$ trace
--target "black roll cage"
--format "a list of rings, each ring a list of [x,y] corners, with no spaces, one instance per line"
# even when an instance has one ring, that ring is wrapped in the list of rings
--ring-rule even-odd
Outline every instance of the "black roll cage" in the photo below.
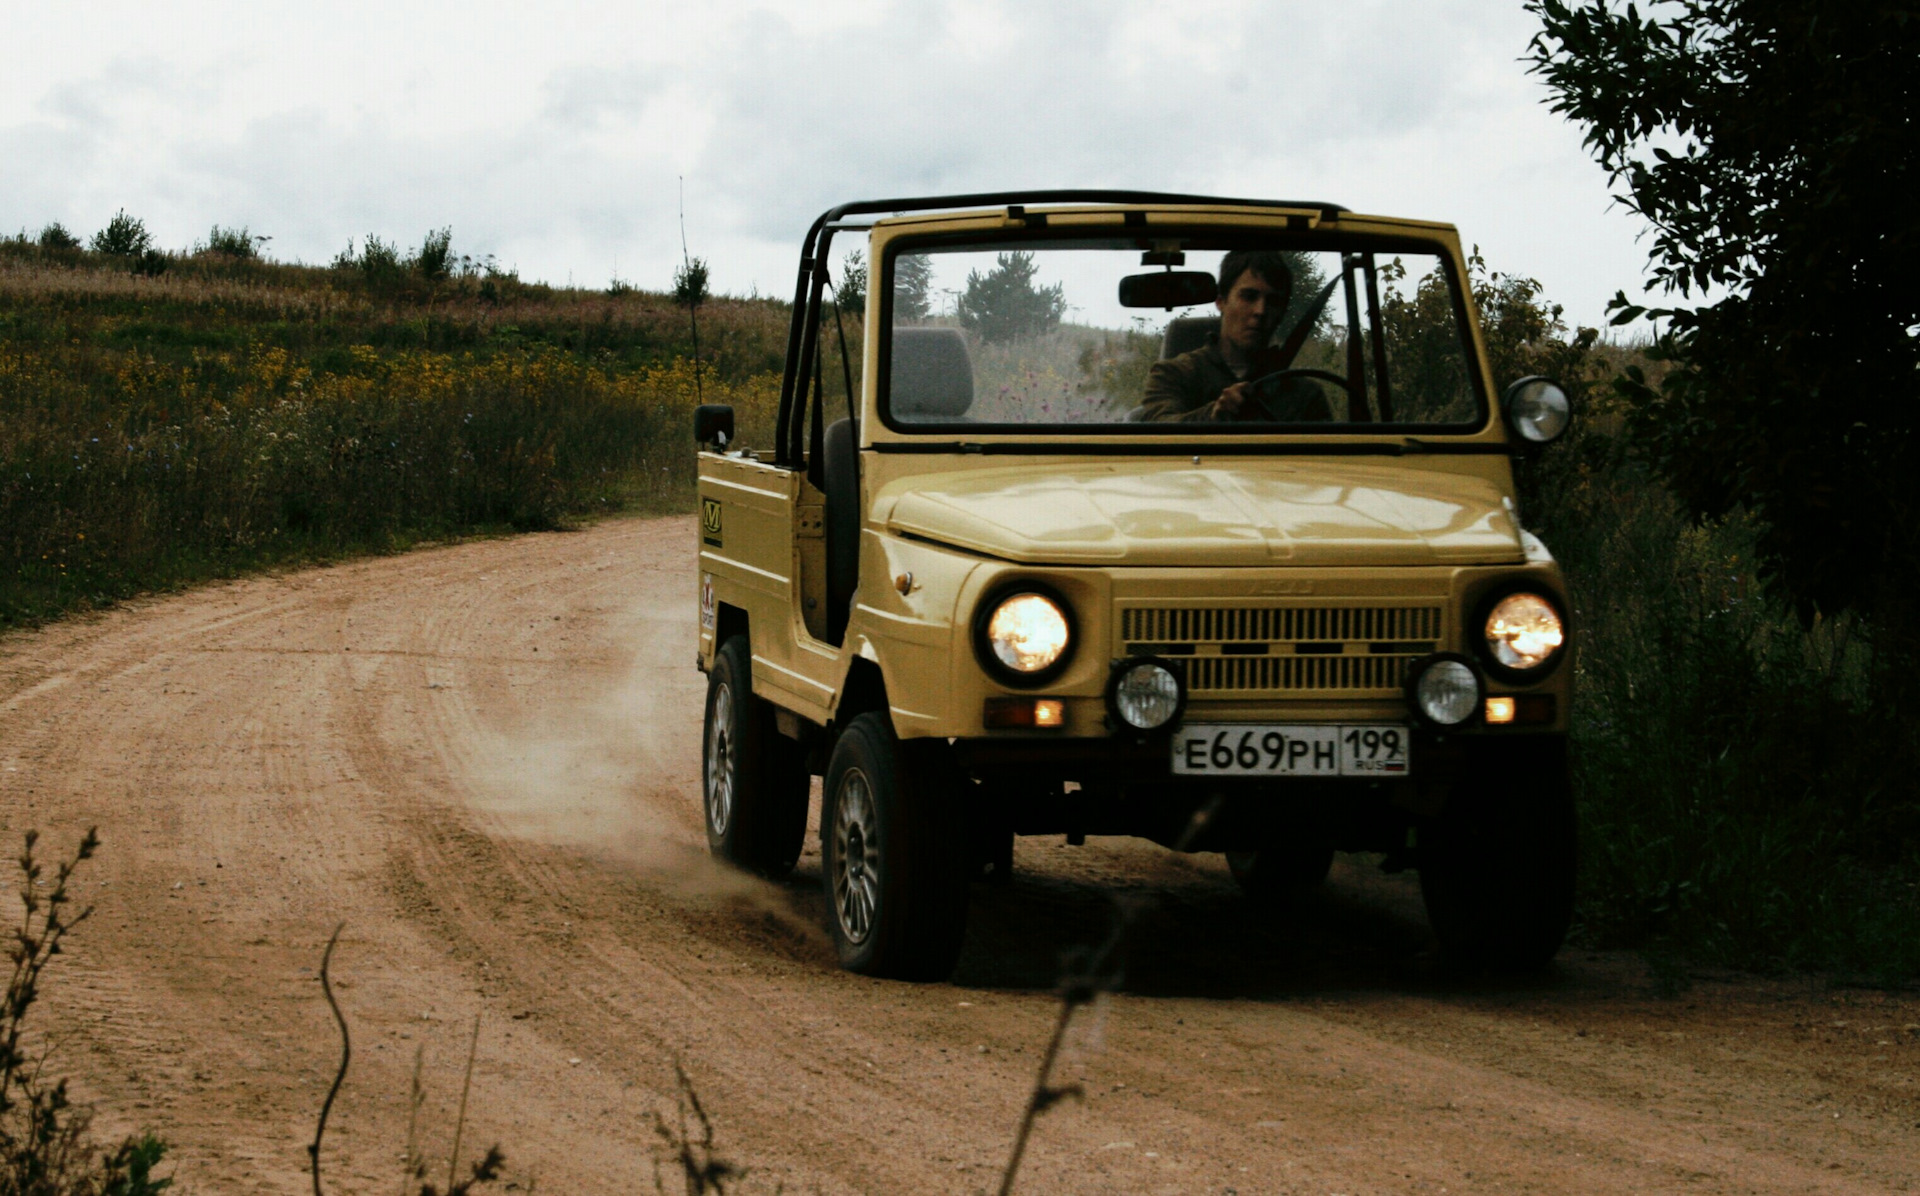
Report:
[[[775,464],[790,469],[801,468],[807,456],[801,445],[807,423],[801,412],[809,376],[815,367],[822,293],[827,283],[826,260],[832,236],[846,217],[1006,206],[1009,218],[1022,219],[1024,205],[1085,203],[1211,205],[1320,211],[1323,220],[1333,220],[1350,209],[1329,203],[1236,198],[1148,191],[1092,189],[1051,189],[857,201],[830,207],[810,226],[801,251],[778,414]]]

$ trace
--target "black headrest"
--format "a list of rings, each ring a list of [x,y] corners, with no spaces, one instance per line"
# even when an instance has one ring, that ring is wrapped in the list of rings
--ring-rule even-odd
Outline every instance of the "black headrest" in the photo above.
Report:
[[[889,388],[890,409],[896,417],[919,418],[935,417],[956,418],[968,412],[974,398],[974,380],[965,336],[960,329],[944,327],[895,327],[892,331]]]
[[[1218,334],[1220,323],[1219,316],[1181,316],[1170,320],[1165,330],[1160,358],[1166,360],[1201,347],[1213,336]]]

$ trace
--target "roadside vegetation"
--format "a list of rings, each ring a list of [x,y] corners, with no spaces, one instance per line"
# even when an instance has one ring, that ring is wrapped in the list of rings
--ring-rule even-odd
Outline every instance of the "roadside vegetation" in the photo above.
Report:
[[[1573,571],[1587,623],[1581,778],[1588,815],[1587,908],[1594,933],[1745,965],[1818,969],[1892,981],[1920,977],[1915,883],[1920,863],[1920,559],[1920,309],[1911,280],[1920,258],[1911,194],[1920,165],[1907,64],[1920,50],[1920,26],[1902,6],[1818,0],[1671,0],[1643,6],[1600,0],[1529,0],[1542,28],[1531,45],[1531,68],[1613,182],[1618,203],[1646,220],[1651,238],[1641,303],[1616,295],[1613,322],[1649,338],[1645,363],[1623,362],[1589,404],[1588,431],[1542,472],[1539,509]]]
[[[697,379],[687,309],[666,296],[615,285],[608,293],[528,285],[493,263],[454,256],[448,230],[431,233],[410,253],[370,236],[323,268],[282,264],[260,256],[262,237],[216,226],[207,242],[184,254],[157,251],[139,221],[123,213],[86,243],[58,225],[0,242],[0,629],[95,607],[135,594],[271,566],[388,550],[451,536],[558,527],[573,519],[621,509],[669,509],[688,501],[694,471],[686,440],[696,397],[735,404],[743,434],[769,438],[786,330],[782,304],[700,296],[703,339]]]
[[[166,1143],[151,1134],[130,1135],[110,1149],[93,1135],[93,1108],[71,1098],[68,1081],[48,1070],[55,1051],[42,1035],[27,1026],[28,1016],[40,997],[44,970],[62,950],[66,936],[89,917],[92,907],[75,909],[70,885],[79,866],[93,856],[100,842],[92,829],[84,835],[71,858],[59,862],[50,874],[35,852],[39,835],[29,830],[17,861],[21,907],[10,953],[12,971],[0,1007],[0,1196],[155,1196],[172,1185],[172,1179],[151,1174],[167,1152]]]
[[[1497,380],[1542,374],[1562,379],[1576,400],[1576,423],[1566,439],[1519,463],[1523,522],[1552,548],[1568,576],[1578,643],[1573,742],[1583,845],[1577,943],[1640,948],[1670,977],[1683,980],[1687,963],[1774,972],[1817,970],[1847,981],[1900,984],[1920,979],[1920,812],[1905,765],[1916,756],[1915,726],[1900,698],[1899,658],[1878,646],[1871,625],[1856,612],[1802,619],[1787,595],[1764,578],[1760,521],[1745,509],[1699,518],[1667,486],[1632,430],[1629,376],[1658,379],[1669,365],[1650,356],[1651,345],[1607,344],[1592,330],[1568,330],[1533,281],[1476,268],[1476,288]]]

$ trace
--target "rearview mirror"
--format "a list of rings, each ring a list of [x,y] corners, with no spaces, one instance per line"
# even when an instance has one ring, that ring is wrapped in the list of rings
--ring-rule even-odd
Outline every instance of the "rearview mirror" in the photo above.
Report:
[[[1120,306],[1132,308],[1171,308],[1198,305],[1214,301],[1218,293],[1216,281],[1212,274],[1202,271],[1164,271],[1126,276],[1119,281],[1118,296]]]
[[[1531,444],[1544,445],[1558,439],[1569,427],[1571,420],[1571,402],[1564,389],[1550,379],[1540,376],[1529,376],[1514,382],[1504,393],[1502,403],[1503,413],[1510,428],[1520,437]]]
[[[696,408],[694,422],[696,442],[702,444],[717,440],[722,449],[734,436],[734,411],[730,405],[716,404],[703,404]]]

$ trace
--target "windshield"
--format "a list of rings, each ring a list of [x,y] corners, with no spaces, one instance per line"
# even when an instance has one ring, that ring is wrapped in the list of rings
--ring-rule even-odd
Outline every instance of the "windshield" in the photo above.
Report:
[[[1485,420],[1461,305],[1445,260],[1430,248],[1331,242],[1287,247],[1219,243],[1217,236],[915,245],[890,255],[883,285],[891,288],[885,418],[901,430],[1112,431],[1219,433],[1262,429],[1313,432],[1473,430]]]

